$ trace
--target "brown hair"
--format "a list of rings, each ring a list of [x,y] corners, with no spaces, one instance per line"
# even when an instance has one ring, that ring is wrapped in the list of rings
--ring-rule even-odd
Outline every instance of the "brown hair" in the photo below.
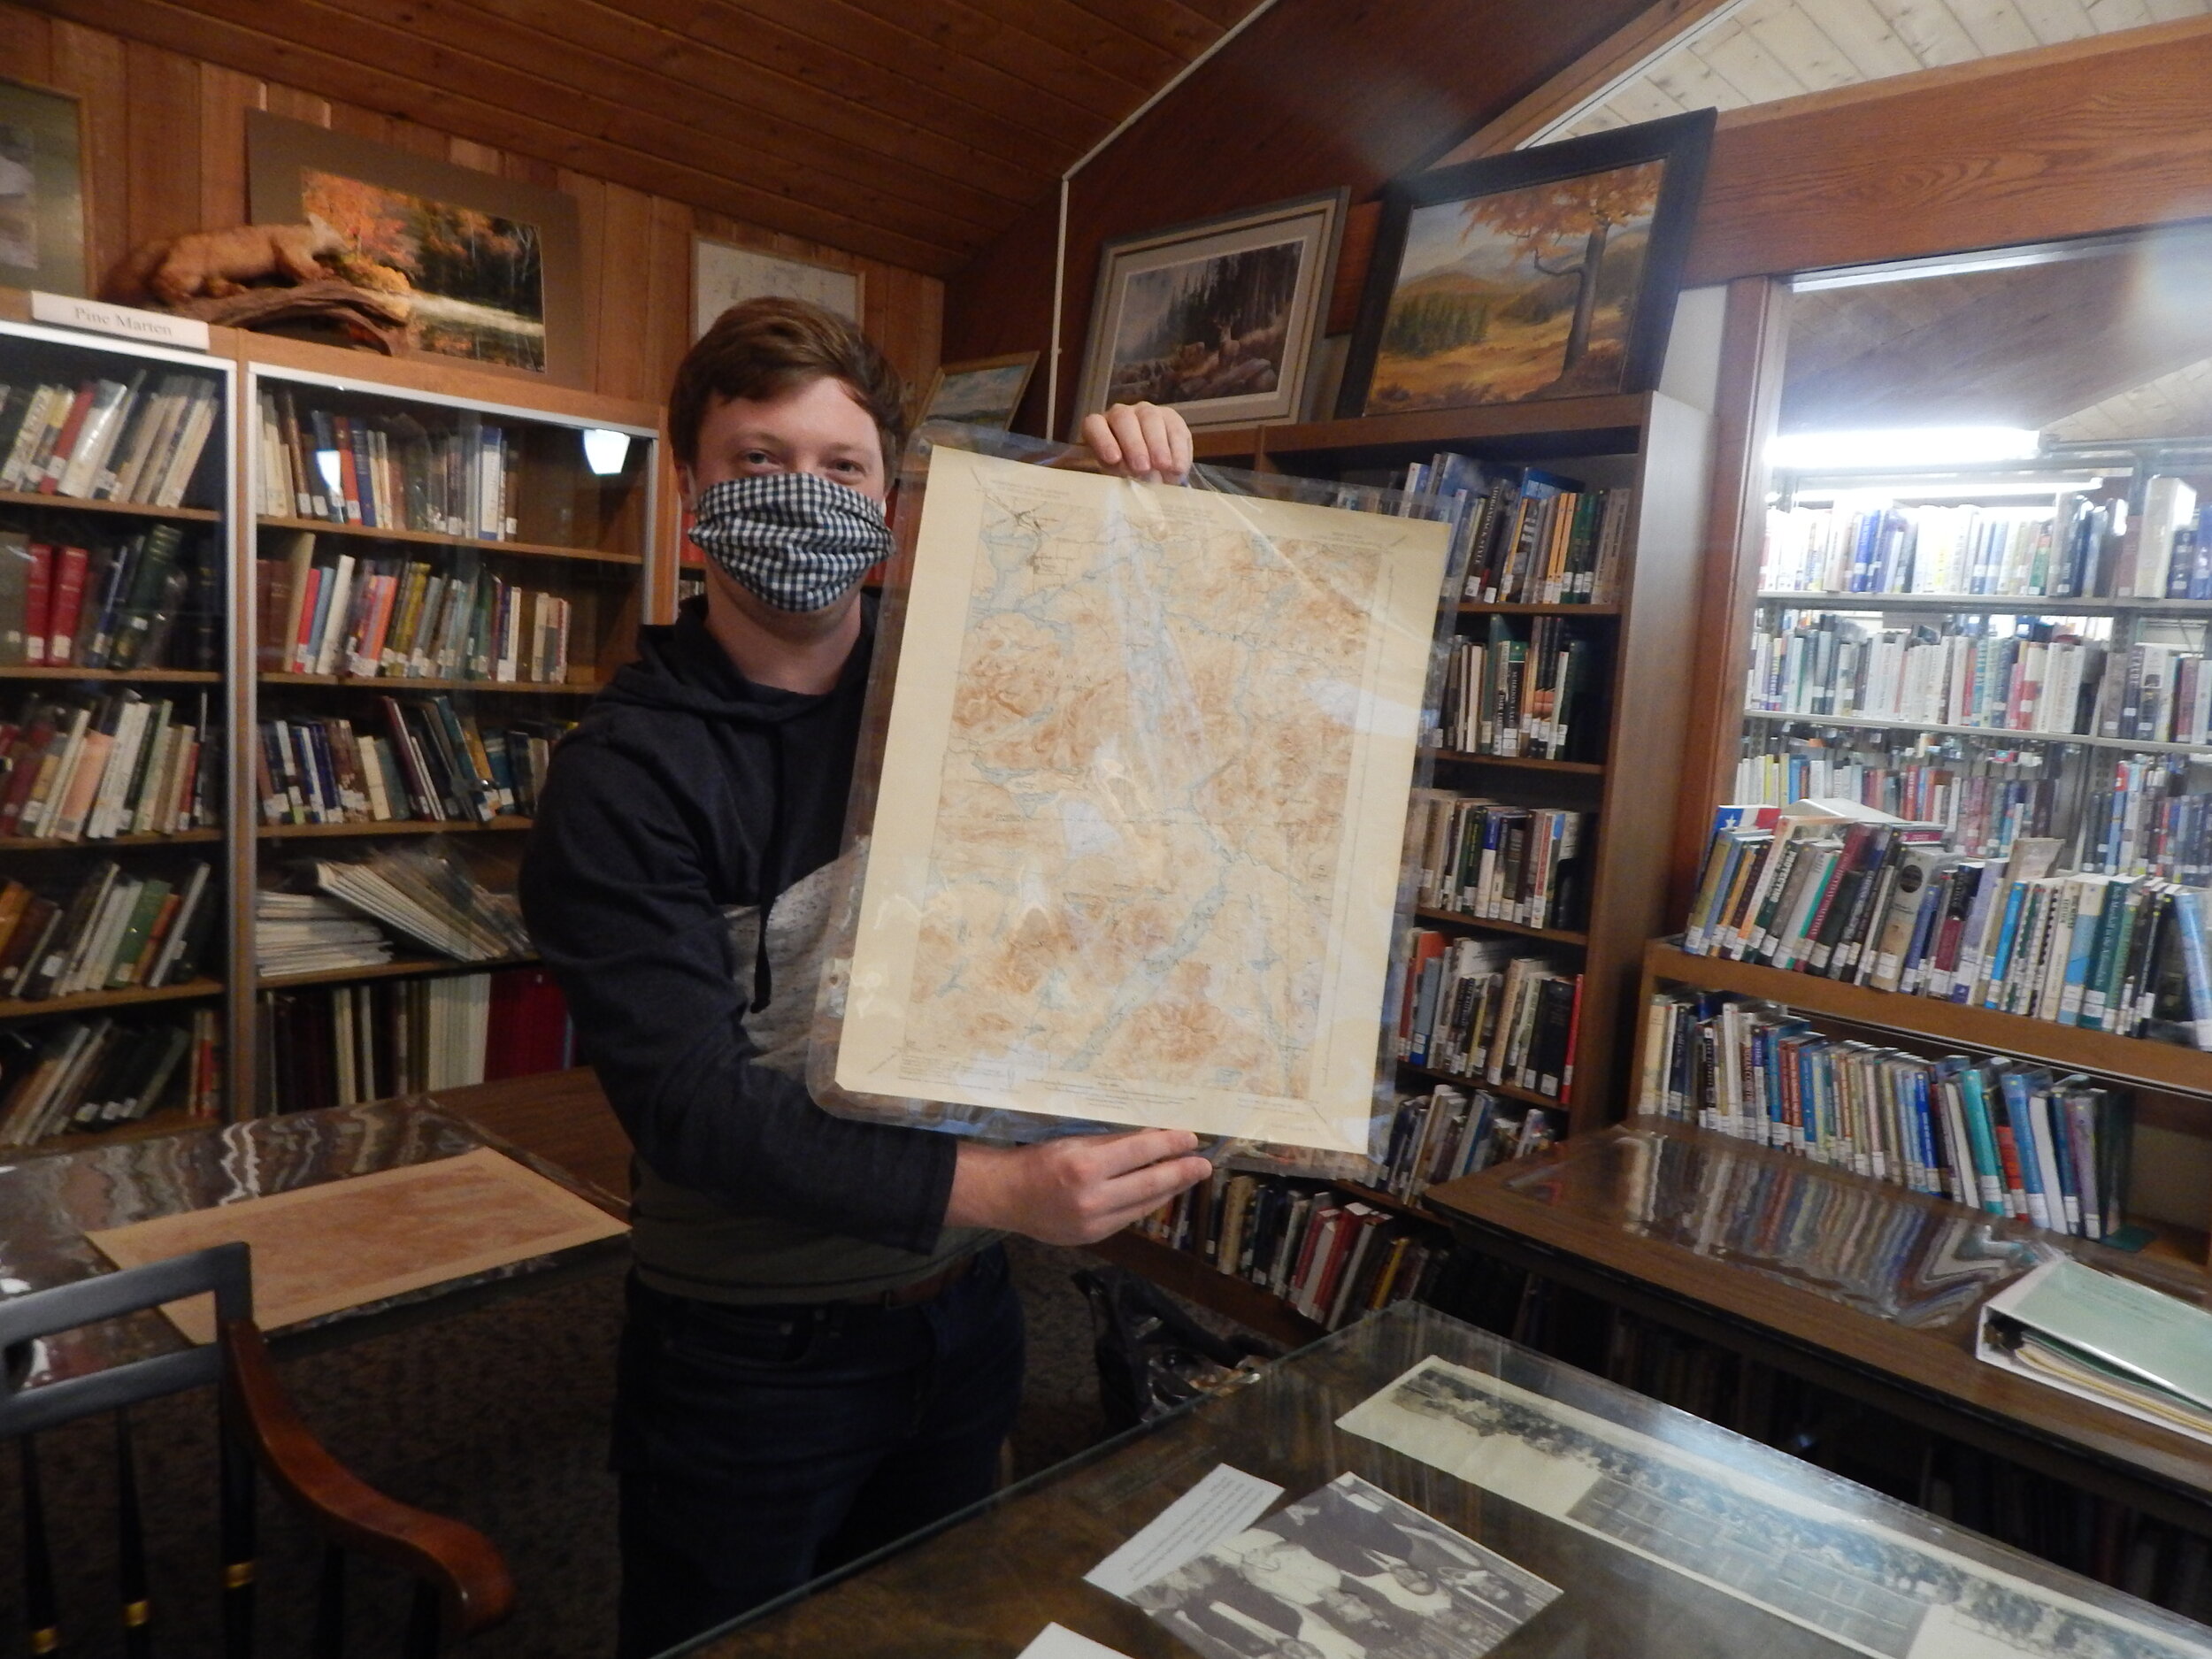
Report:
[[[878,348],[852,324],[819,306],[795,299],[762,296],[726,309],[690,349],[676,369],[669,396],[667,422],[677,460],[685,466],[695,465],[700,429],[715,399],[774,399],[825,377],[842,383],[875,421],[882,442],[887,476],[895,474],[907,427],[904,384]]]

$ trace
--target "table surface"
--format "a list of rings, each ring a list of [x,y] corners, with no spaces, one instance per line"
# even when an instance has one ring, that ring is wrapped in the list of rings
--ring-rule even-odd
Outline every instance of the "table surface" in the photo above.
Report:
[[[1566,1142],[1535,1165],[1508,1165],[1428,1189],[1425,1201],[1479,1240],[1485,1231],[1512,1246],[1557,1253],[1819,1351],[1957,1409],[2029,1434],[2201,1501],[2212,1500],[2212,1447],[2005,1371],[1974,1356],[1974,1333],[1981,1303],[2040,1263],[2062,1252],[2202,1305],[2206,1279],[2161,1262],[2066,1238],[1714,1133],[1647,1118]]]
[[[1221,1462],[1281,1486],[1289,1502],[1350,1471],[1563,1589],[1563,1595],[1493,1650],[1499,1659],[1800,1659],[1857,1652],[1962,1658],[2153,1659],[2212,1653],[2212,1632],[1978,1536],[1735,1434],[1426,1309],[1404,1302],[1271,1366],[1253,1383],[1114,1440],[1001,1494],[945,1526],[794,1594],[683,1650],[714,1659],[1010,1659],[1053,1621],[1135,1659],[1187,1659],[1192,1651],[1137,1608],[1082,1582],[1082,1575]],[[1400,1418],[1436,1448],[1422,1459],[1336,1426],[1340,1417],[1432,1355],[1479,1375],[1457,1391],[1432,1390]],[[1423,1646],[1414,1641],[1333,1649],[1373,1659],[1451,1659],[1449,1645]],[[1494,1378],[1525,1394],[1483,1401]]]
[[[436,1097],[420,1096],[180,1130],[171,1134],[0,1161],[0,1294],[46,1289],[112,1271],[85,1233],[204,1209],[493,1147],[617,1216],[625,1213],[621,1197],[446,1106],[464,1090]],[[29,1380],[35,1385],[182,1348],[186,1340],[164,1317],[152,1310],[59,1334],[42,1343]],[[438,1301],[626,1256],[626,1240],[618,1238],[479,1272],[288,1327],[287,1336],[365,1322]],[[530,1091],[495,1084],[520,1097]]]

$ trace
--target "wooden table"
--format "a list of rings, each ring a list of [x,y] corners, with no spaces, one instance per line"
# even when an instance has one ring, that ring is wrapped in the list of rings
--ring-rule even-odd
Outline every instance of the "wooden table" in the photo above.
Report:
[[[611,1213],[622,1214],[628,1189],[626,1141],[588,1071],[400,1099],[174,1130],[165,1134],[0,1159],[0,1277],[13,1291],[45,1289],[111,1271],[86,1233],[439,1159],[492,1145]],[[283,1354],[303,1352],[453,1313],[503,1296],[622,1268],[628,1261],[627,1240],[618,1236],[455,1279],[271,1333],[273,1344]],[[176,1349],[185,1340],[165,1317],[150,1311],[60,1334],[41,1345],[35,1382],[44,1383]]]
[[[631,1144],[591,1069],[580,1067],[564,1071],[439,1090],[431,1097],[441,1109],[474,1123],[494,1139],[506,1141],[626,1202],[631,1192]]]
[[[710,1659],[1008,1659],[1052,1621],[1133,1659],[1191,1659],[1194,1651],[1140,1608],[1082,1582],[1086,1572],[1221,1462],[1278,1485],[1295,1502],[1348,1471],[1563,1591],[1492,1650],[1492,1659],[1836,1659],[1850,1653],[2156,1658],[2212,1655],[2212,1632],[1986,1540],[1774,1450],[1416,1304],[1400,1303],[1266,1369],[1256,1382],[1134,1431],[1000,1494],[941,1526],[758,1610],[681,1651]],[[1409,1633],[1302,1649],[1384,1659],[1436,1659],[1462,1651],[1423,1624]],[[1395,1386],[1432,1356],[1456,1370],[1425,1385]],[[1432,1571],[1450,1560],[1416,1541],[1401,1559]],[[1354,1432],[1339,1420],[1385,1390],[1390,1398]],[[2074,1626],[2056,1640],[2059,1600],[2072,1606]],[[1233,1595],[1263,1577],[1213,1578]],[[1293,1647],[1251,1643],[1237,1652],[1288,1654]]]
[[[1502,1261],[1956,1440],[2202,1534],[2212,1535],[2212,1446],[2000,1370],[1974,1357],[1973,1333],[1980,1303],[2057,1248],[2195,1302],[2205,1295],[2202,1276],[2011,1222],[1708,1131],[1642,1117],[1610,1130],[1571,1140],[1538,1164],[1511,1164],[1430,1189],[1425,1199],[1469,1246]]]

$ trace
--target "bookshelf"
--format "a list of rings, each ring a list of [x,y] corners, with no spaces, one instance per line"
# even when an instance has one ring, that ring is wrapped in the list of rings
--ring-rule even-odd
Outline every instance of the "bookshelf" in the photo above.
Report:
[[[1493,618],[1566,618],[1596,645],[1601,665],[1574,759],[1436,749],[1424,754],[1434,787],[1514,807],[1582,811],[1591,826],[1581,851],[1585,912],[1570,926],[1532,926],[1437,904],[1419,907],[1416,924],[1449,935],[1526,944],[1583,981],[1567,1097],[1408,1063],[1398,1067],[1402,1096],[1419,1096],[1438,1082],[1544,1114],[1554,1130],[1581,1133],[1618,1116],[1643,943],[1662,925],[1666,833],[1674,810],[1687,706],[1678,652],[1691,634],[1711,422],[1705,414],[1659,394],[1646,394],[1210,431],[1196,435],[1197,459],[1258,471],[1364,483],[1395,483],[1409,465],[1449,450],[1485,463],[1537,465],[1599,489],[1635,491],[1617,596],[1601,603],[1462,603],[1457,632],[1477,639]],[[1323,1326],[1277,1294],[1156,1238],[1134,1231],[1111,1241],[1110,1256],[1196,1300],[1285,1341],[1317,1333]],[[1438,1218],[1415,1191],[1404,1198],[1351,1181],[1315,1184],[1378,1213],[1417,1240],[1441,1250]]]
[[[223,729],[232,682],[221,623],[229,603],[229,537],[236,518],[235,471],[226,439],[238,376],[231,359],[40,326],[0,305],[0,734],[8,768],[0,804],[0,1146],[21,1147],[68,1129],[138,1133],[219,1113],[234,1085],[221,1037],[241,987],[224,926],[235,833],[225,787]]]
[[[503,909],[530,821],[531,797],[552,743],[633,649],[653,574],[660,462],[656,409],[549,388],[518,402],[514,380],[417,362],[395,363],[257,338],[247,345],[241,400],[245,500],[256,510],[242,550],[252,590],[238,630],[253,661],[239,718],[256,765],[236,811],[254,826],[247,869],[257,890],[311,891],[326,865],[368,865],[405,893],[421,894],[438,873],[425,859],[465,872]],[[567,1064],[559,1040],[560,1002],[511,917],[455,956],[388,925],[386,946],[349,960],[306,956],[265,967],[250,944],[256,918],[241,911],[235,950],[251,968],[253,1109],[263,1112],[471,1083]],[[348,609],[338,620],[326,590]]]

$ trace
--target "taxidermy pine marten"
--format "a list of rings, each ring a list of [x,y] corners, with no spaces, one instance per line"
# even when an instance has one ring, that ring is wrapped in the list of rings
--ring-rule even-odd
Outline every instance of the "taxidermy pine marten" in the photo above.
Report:
[[[172,307],[196,297],[222,297],[238,294],[248,284],[274,276],[292,284],[327,279],[333,273],[317,261],[343,254],[347,245],[335,230],[318,218],[303,225],[242,226],[219,231],[192,233],[142,245],[115,265],[102,286],[102,297],[122,303],[142,303],[149,298]]]

